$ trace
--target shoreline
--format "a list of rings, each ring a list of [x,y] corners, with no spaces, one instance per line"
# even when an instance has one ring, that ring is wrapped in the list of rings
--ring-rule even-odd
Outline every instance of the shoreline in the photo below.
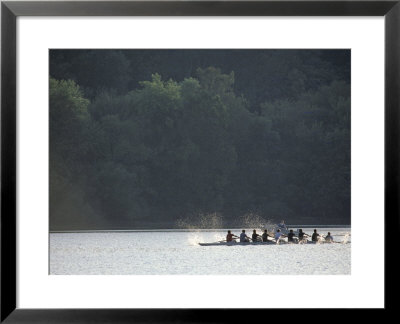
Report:
[[[208,232],[225,231],[230,230],[237,231],[241,230],[244,228],[217,228],[219,229],[123,229],[117,230],[119,229],[95,230],[57,230],[49,231],[50,234],[65,233],[113,233],[118,232],[122,233],[137,232]],[[351,229],[351,225],[287,225],[288,228],[294,228],[292,229],[302,228],[306,229],[313,228],[321,229],[338,228],[342,228]],[[247,228],[245,226],[244,229],[248,230],[253,228]]]

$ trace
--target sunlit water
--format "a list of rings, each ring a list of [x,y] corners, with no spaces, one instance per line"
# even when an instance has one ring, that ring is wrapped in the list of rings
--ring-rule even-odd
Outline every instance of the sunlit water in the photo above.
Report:
[[[351,274],[351,243],[343,244],[332,244],[300,245],[294,244],[246,246],[199,246],[198,242],[214,242],[225,238],[225,231],[216,230],[215,232],[118,232],[96,233],[50,233],[50,274],[65,275],[89,274],[110,275],[182,275],[186,274],[201,275],[219,275],[230,274],[234,275],[297,274]],[[319,233],[325,234],[330,230],[336,242],[349,239],[350,229],[346,228],[319,229]],[[310,230],[304,231],[311,234]],[[239,230],[233,233],[239,234]]]

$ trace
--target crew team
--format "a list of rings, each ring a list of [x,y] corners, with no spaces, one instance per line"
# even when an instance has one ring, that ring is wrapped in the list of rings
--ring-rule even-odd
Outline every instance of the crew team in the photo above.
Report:
[[[272,241],[268,239],[268,237],[273,238],[277,243],[281,237],[288,237],[288,242],[295,243],[295,238],[296,236],[292,229],[291,229],[287,235],[283,234],[278,228],[274,236],[271,236],[265,229],[262,235],[257,234],[255,229],[252,234],[251,239],[245,232],[243,229],[239,237],[238,235],[232,234],[229,229],[226,238],[226,242],[232,242],[237,237],[241,242],[250,242],[250,240],[254,242],[265,242]],[[301,228],[298,231],[298,238],[299,242],[307,239],[310,235],[303,232]],[[321,235],[317,233],[315,228],[311,238],[312,242],[317,242],[321,239]],[[325,242],[334,242],[333,237],[329,231],[328,234],[325,238]]]

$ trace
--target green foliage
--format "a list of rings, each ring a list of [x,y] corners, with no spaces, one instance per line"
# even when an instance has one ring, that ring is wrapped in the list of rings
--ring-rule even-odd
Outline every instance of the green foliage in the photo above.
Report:
[[[49,91],[50,101],[50,151],[55,152],[63,159],[65,163],[72,163],[80,159],[80,150],[75,150],[82,145],[82,137],[86,123],[89,117],[88,108],[89,101],[83,97],[82,93],[77,85],[72,81],[58,81],[51,78]]]
[[[80,51],[74,50],[51,50],[50,53],[51,58],[50,63],[51,76],[57,79],[70,79],[75,81],[85,90],[85,94],[88,98],[92,98],[105,91],[111,91],[121,93],[127,90],[127,86],[130,79],[129,71],[130,63],[122,52],[117,50],[84,50]]]
[[[50,137],[51,225],[52,229],[72,227],[63,219],[73,212],[72,220],[76,227],[107,228],[167,227],[175,225],[176,219],[201,214],[217,213],[223,216],[227,225],[233,224],[240,215],[255,212],[267,219],[283,219],[298,223],[319,219],[323,222],[348,222],[350,217],[350,88],[348,82],[337,80],[311,86],[314,79],[328,73],[325,65],[309,74],[301,63],[304,57],[288,54],[288,66],[284,66],[276,53],[260,55],[254,58],[269,69],[270,75],[244,71],[223,73],[221,69],[210,67],[195,69],[192,65],[193,76],[164,80],[158,72],[152,74],[131,91],[116,91],[111,87],[94,91],[90,104],[74,81],[60,81],[50,78]],[[271,100],[271,92],[286,92],[288,96],[280,95]],[[247,95],[237,95],[237,81]],[[276,84],[278,71],[287,82]],[[269,87],[266,94],[259,93],[266,83]],[[248,76],[235,81],[235,75]],[[199,59],[192,55],[193,62]]]
[[[82,180],[81,175],[84,171],[86,167],[87,149],[87,127],[90,117],[87,109],[89,101],[83,97],[80,88],[72,81],[57,80],[50,78],[49,90],[50,108],[50,199],[50,226],[68,226],[69,222],[83,226],[89,226],[90,222],[89,218],[93,215],[90,205],[85,201],[81,186]],[[68,217],[64,218],[66,213],[68,213]]]

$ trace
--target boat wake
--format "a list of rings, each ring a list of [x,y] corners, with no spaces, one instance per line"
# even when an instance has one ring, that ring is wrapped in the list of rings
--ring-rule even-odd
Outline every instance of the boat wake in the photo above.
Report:
[[[189,232],[188,235],[187,240],[189,245],[197,246],[200,242],[204,241],[203,235],[199,234],[201,233],[197,233]]]

